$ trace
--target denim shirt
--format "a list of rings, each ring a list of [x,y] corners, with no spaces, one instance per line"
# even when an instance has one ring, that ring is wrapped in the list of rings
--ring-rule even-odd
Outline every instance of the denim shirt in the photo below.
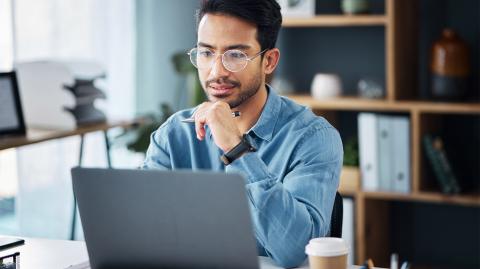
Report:
[[[153,133],[143,168],[162,169],[182,169],[224,171],[242,174],[246,180],[245,185],[250,208],[259,255],[271,257],[278,265],[285,267],[299,266],[305,259],[305,247],[311,238],[326,236],[329,234],[330,219],[342,164],[343,156],[342,142],[338,132],[324,118],[316,116],[311,110],[297,104],[285,97],[280,97],[267,85],[268,97],[260,117],[256,123],[247,133],[257,151],[245,154],[226,167],[219,158],[224,153],[215,144],[207,125],[205,139],[201,141],[197,140],[194,125],[180,122],[181,119],[188,118],[193,114],[195,108],[177,112]]]

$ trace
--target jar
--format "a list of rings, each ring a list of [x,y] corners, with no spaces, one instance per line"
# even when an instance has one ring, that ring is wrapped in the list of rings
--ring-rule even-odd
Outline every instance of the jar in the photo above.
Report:
[[[464,96],[467,90],[467,83],[470,72],[469,53],[468,45],[462,40],[460,36],[451,29],[448,28],[443,30],[441,38],[434,43],[431,50],[431,62],[430,66],[431,76],[431,94],[434,99],[449,100],[459,100]]]

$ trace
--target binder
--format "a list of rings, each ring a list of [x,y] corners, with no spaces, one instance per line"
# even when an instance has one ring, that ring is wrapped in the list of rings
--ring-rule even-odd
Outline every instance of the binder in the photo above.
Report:
[[[359,149],[361,174],[362,178],[362,189],[368,191],[375,191],[379,189],[378,170],[378,165],[377,132],[377,122],[378,120],[376,115],[372,113],[359,113],[358,118]]]
[[[379,190],[384,191],[393,191],[393,161],[395,157],[392,150],[393,142],[392,140],[394,131],[392,127],[393,117],[384,115],[378,115],[377,141],[378,145],[378,155],[379,185]]]
[[[408,117],[392,117],[391,125],[392,127],[392,145],[391,143],[392,149],[391,156],[393,156],[392,167],[392,179],[393,183],[392,190],[396,192],[406,193],[410,192],[411,185],[410,166],[410,121]]]
[[[354,222],[355,218],[354,213],[354,201],[352,198],[344,197],[343,200],[343,209],[342,232],[342,237],[347,243],[350,249],[348,257],[348,264],[353,266],[354,262],[355,244],[355,229]]]

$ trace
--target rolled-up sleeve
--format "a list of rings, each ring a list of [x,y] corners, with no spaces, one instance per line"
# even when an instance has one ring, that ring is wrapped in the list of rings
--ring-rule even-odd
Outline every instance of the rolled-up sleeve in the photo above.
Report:
[[[140,169],[149,169],[172,170],[171,165],[170,156],[167,145],[167,136],[166,132],[167,126],[163,126],[151,134],[149,147],[148,148],[145,159]]]

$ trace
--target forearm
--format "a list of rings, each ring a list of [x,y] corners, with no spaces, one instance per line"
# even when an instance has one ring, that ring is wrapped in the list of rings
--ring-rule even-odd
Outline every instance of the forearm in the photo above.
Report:
[[[256,183],[247,185],[248,190],[249,189],[263,189],[264,195],[256,195],[249,191],[250,199],[252,206],[252,217],[254,224],[257,238],[264,247],[268,255],[283,267],[292,267],[300,265],[305,259],[304,249],[310,239],[315,237],[324,236],[328,233],[328,226],[324,218],[318,210],[298,200],[287,190],[283,187],[281,183],[276,183],[272,186],[260,186]],[[263,204],[262,209],[255,206],[259,203]]]
[[[158,130],[152,133],[149,146],[146,155],[146,157],[140,169],[154,169],[167,170],[171,170],[170,157],[169,153],[167,149],[166,145],[160,143],[159,140]]]
[[[247,180],[246,188],[248,197],[251,203],[252,215],[257,239],[264,247],[267,253],[271,257],[280,265],[286,267],[296,266],[302,263],[305,258],[304,249],[310,238],[328,235],[330,215],[328,208],[332,209],[336,186],[335,181],[322,180],[319,175],[311,174],[306,171],[302,171],[297,175],[282,180],[270,173],[265,164],[256,153],[249,153],[236,161],[226,168],[228,172],[241,172]],[[331,164],[327,164],[326,169],[330,169]],[[324,173],[334,177],[334,173]]]

